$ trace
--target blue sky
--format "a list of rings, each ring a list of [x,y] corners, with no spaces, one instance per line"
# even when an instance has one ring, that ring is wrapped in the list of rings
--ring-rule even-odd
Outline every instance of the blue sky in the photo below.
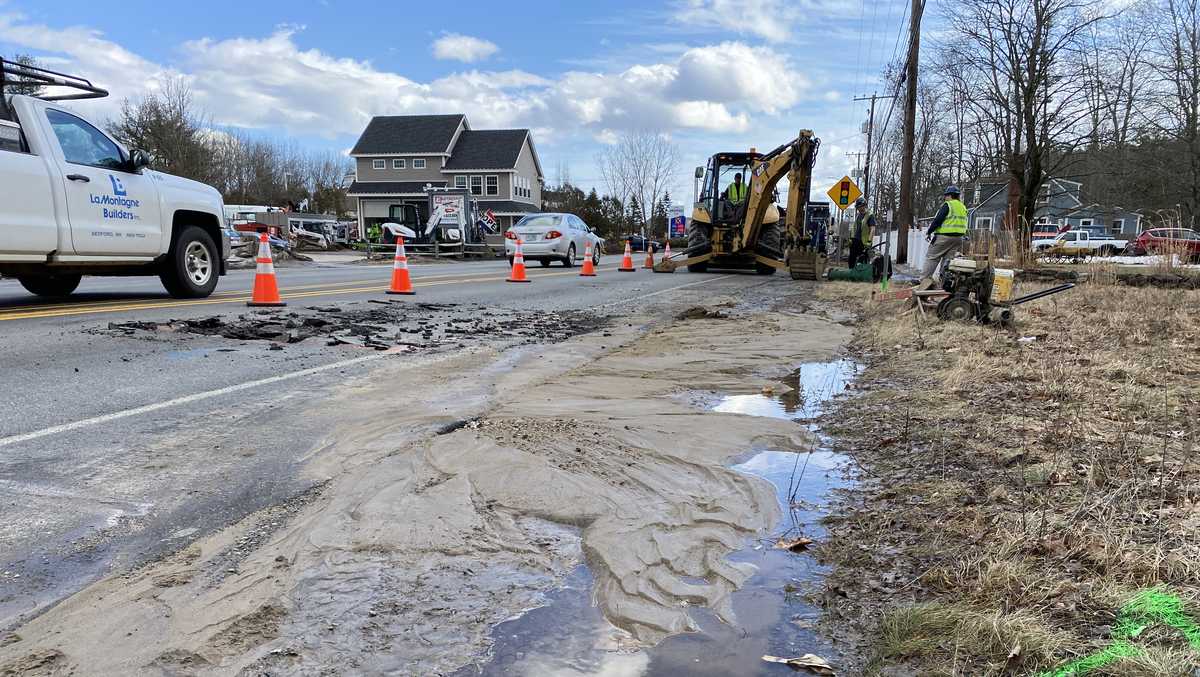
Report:
[[[822,191],[852,167],[846,152],[861,150],[864,107],[851,98],[880,88],[878,73],[893,54],[908,0],[669,0],[665,2],[387,3],[328,0],[170,2],[130,1],[102,3],[66,0],[53,3],[0,0],[0,54],[32,53],[47,63],[91,78],[111,89],[111,99],[77,104],[80,109],[101,117],[111,115],[124,97],[136,98],[170,78],[186,78],[197,102],[217,126],[291,140],[308,147],[347,150],[371,115],[465,111],[475,127],[532,127],[548,181],[554,181],[557,164],[565,162],[575,183],[604,189],[593,163],[596,152],[625,130],[646,129],[666,132],[680,145],[683,159],[673,193],[691,198],[691,169],[716,150],[774,147],[807,127],[824,140],[814,193]]]

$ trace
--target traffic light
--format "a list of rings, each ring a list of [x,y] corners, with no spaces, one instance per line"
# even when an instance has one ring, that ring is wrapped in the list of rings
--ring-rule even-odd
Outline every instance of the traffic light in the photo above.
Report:
[[[843,208],[848,208],[850,202],[849,198],[850,194],[850,190],[851,182],[845,180],[840,182],[838,203]]]

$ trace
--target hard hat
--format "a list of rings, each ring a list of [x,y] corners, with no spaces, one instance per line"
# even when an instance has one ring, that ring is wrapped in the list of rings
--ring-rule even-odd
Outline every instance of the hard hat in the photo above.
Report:
[[[952,184],[948,186],[945,190],[943,194],[946,195],[961,195],[961,190],[957,186]]]

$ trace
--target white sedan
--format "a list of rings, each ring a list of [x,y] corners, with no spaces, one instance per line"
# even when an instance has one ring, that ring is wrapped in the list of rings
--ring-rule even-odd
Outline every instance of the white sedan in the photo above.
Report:
[[[561,261],[565,267],[571,267],[584,256],[587,244],[591,242],[593,262],[598,265],[603,241],[583,221],[573,214],[559,213],[541,213],[526,215],[505,233],[506,239],[505,245],[507,257],[511,263],[515,253],[515,244],[518,238],[522,241],[523,256],[528,261],[538,260],[544,268],[555,261]]]

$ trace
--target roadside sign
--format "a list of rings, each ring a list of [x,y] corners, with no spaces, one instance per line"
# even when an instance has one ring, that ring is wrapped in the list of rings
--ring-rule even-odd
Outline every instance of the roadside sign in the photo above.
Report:
[[[668,237],[682,237],[686,235],[686,219],[685,219],[682,206],[668,205],[666,209],[668,218]]]
[[[845,176],[832,186],[827,193],[836,206],[842,209],[847,209],[862,195],[861,191],[849,176]]]

